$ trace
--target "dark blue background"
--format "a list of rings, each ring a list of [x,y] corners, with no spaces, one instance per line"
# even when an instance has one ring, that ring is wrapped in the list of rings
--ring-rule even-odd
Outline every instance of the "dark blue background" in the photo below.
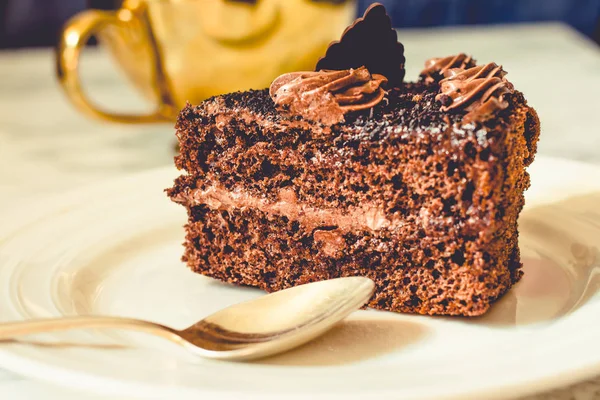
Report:
[[[384,3],[396,27],[423,27],[457,25],[490,24],[544,21],[561,21],[569,24],[595,41],[600,43],[600,0],[378,0]],[[47,46],[54,44],[61,26],[70,17],[79,11],[89,7],[110,9],[116,7],[120,0],[0,0],[0,47]],[[359,14],[373,1],[367,0],[359,0]]]
[[[377,0],[385,5],[396,27],[427,27],[447,25],[464,25],[551,21],[561,21],[567,23],[586,35],[598,41],[599,36],[600,0]],[[360,13],[373,1],[359,0]]]

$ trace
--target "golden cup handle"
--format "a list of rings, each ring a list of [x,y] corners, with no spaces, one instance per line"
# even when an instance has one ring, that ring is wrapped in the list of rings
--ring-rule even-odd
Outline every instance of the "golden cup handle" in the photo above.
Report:
[[[171,120],[159,103],[156,111],[149,114],[141,115],[115,113],[103,110],[94,105],[83,92],[78,70],[80,54],[85,45],[93,35],[109,25],[121,23],[116,13],[98,10],[88,10],[80,13],[67,22],[59,40],[56,57],[56,72],[60,83],[72,103],[83,112],[90,116],[115,122],[128,123],[144,123],[167,122]]]

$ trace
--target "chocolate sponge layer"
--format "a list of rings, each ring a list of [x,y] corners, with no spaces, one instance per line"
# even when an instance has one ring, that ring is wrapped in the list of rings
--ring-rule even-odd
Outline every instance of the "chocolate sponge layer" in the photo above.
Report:
[[[442,113],[434,99],[438,86],[415,83],[389,93],[389,103],[381,103],[370,112],[348,116],[345,123],[327,127],[298,118],[281,115],[274,107],[266,91],[252,91],[215,97],[196,107],[188,106],[182,111],[176,127],[181,151],[175,162],[185,172],[167,193],[188,209],[184,260],[194,271],[232,283],[254,286],[273,291],[299,284],[341,276],[364,275],[376,281],[377,290],[369,305],[379,309],[427,314],[480,315],[521,277],[516,221],[524,203],[523,193],[530,184],[525,168],[533,159],[540,128],[537,116],[518,91],[510,100],[510,106],[485,125],[461,124],[461,113]]]

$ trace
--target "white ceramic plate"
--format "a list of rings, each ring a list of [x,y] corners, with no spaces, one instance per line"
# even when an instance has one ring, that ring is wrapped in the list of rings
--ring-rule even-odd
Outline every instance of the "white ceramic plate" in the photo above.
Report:
[[[600,372],[600,168],[556,159],[539,157],[530,169],[533,184],[520,223],[522,256],[525,267],[524,279],[483,318],[436,318],[362,310],[318,341],[284,355],[254,363],[230,363],[196,359],[174,346],[143,335],[112,331],[86,331],[41,335],[0,345],[0,366],[48,381],[101,393],[160,398],[345,399],[451,398],[456,397],[491,398],[519,395],[563,385]],[[180,260],[185,211],[168,200],[162,191],[176,174],[175,170],[156,170],[38,202],[30,203],[0,217],[0,317],[1,321],[94,313],[143,318],[181,328],[220,308],[261,294],[258,290],[233,287],[189,272]]]

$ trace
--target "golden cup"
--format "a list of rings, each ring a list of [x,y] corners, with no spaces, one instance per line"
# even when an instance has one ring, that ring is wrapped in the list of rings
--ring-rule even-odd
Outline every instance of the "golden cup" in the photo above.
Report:
[[[84,11],[67,22],[56,49],[57,76],[68,97],[79,110],[91,116],[111,121],[129,123],[143,123],[173,121],[186,101],[197,103],[211,96],[234,91],[268,87],[274,78],[285,72],[313,69],[319,57],[324,54],[329,42],[338,38],[343,30],[354,17],[355,5],[354,0],[245,0],[125,0],[120,9],[114,12],[95,10]],[[78,72],[79,54],[92,35],[97,37],[101,45],[107,48],[120,68],[137,89],[156,106],[156,110],[148,115],[134,115],[107,111],[96,107],[83,92]]]

